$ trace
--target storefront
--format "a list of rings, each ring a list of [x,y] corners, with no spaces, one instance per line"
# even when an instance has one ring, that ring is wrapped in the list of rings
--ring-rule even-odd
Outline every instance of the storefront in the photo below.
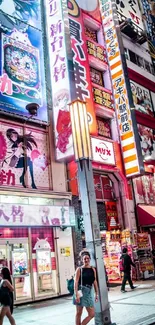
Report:
[[[0,194],[0,268],[7,265],[11,271],[15,293],[15,304],[19,304],[23,302],[32,301],[59,295],[67,294],[66,280],[74,275],[74,260],[72,234],[72,228],[75,224],[74,210],[69,205],[69,193],[61,196],[47,195],[49,196],[34,194],[25,194],[17,193],[13,195],[7,194]]]

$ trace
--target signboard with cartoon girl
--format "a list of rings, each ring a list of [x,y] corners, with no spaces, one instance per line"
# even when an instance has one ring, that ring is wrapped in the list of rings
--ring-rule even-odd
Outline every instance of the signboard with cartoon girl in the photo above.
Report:
[[[0,163],[1,167],[0,176],[0,186],[7,186],[24,187],[22,188],[30,187],[34,189],[39,188],[49,188],[49,174],[48,167],[47,148],[47,144],[46,133],[37,129],[23,128],[16,125],[11,125],[2,121],[0,129]]]

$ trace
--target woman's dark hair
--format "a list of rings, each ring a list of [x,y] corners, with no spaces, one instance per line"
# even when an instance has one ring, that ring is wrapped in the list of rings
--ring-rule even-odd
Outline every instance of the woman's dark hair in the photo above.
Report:
[[[19,135],[19,133],[15,130],[11,128],[7,130],[6,135],[7,137],[13,144],[12,148],[17,145],[21,143],[25,144],[24,145],[27,149],[32,151],[33,147],[31,146],[34,145],[37,149],[37,144],[33,136],[32,134],[31,136],[31,131],[29,134]],[[17,137],[17,140],[15,141],[12,140],[11,137],[14,133]]]
[[[8,268],[7,267],[3,267],[1,272],[4,280],[5,279],[8,280],[12,285],[12,282],[10,272]]]
[[[89,256],[87,257],[91,258],[90,253],[87,251],[81,251],[80,256],[82,258],[85,256]]]

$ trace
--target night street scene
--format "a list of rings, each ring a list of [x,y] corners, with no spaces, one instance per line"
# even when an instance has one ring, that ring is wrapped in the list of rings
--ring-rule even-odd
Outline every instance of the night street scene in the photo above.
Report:
[[[0,0],[0,325],[61,325],[155,325],[155,0]]]

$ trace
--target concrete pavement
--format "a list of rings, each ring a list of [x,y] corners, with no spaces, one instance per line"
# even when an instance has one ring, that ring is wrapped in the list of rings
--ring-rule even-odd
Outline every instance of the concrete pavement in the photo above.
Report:
[[[127,287],[128,292],[123,294],[120,291],[120,287],[115,288],[111,288],[109,294],[109,298],[111,310],[112,321],[119,325],[149,325],[155,324],[155,281],[149,281],[145,282],[139,283],[137,288],[133,292]],[[41,325],[45,324],[48,325],[75,325],[74,318],[75,311],[69,296],[65,298],[60,298],[38,303],[31,305],[25,306],[21,306],[15,309],[14,315],[16,320],[16,325],[28,325],[32,324]],[[8,324],[8,320],[5,320],[4,325]],[[92,321],[88,324],[94,325],[94,321]]]

